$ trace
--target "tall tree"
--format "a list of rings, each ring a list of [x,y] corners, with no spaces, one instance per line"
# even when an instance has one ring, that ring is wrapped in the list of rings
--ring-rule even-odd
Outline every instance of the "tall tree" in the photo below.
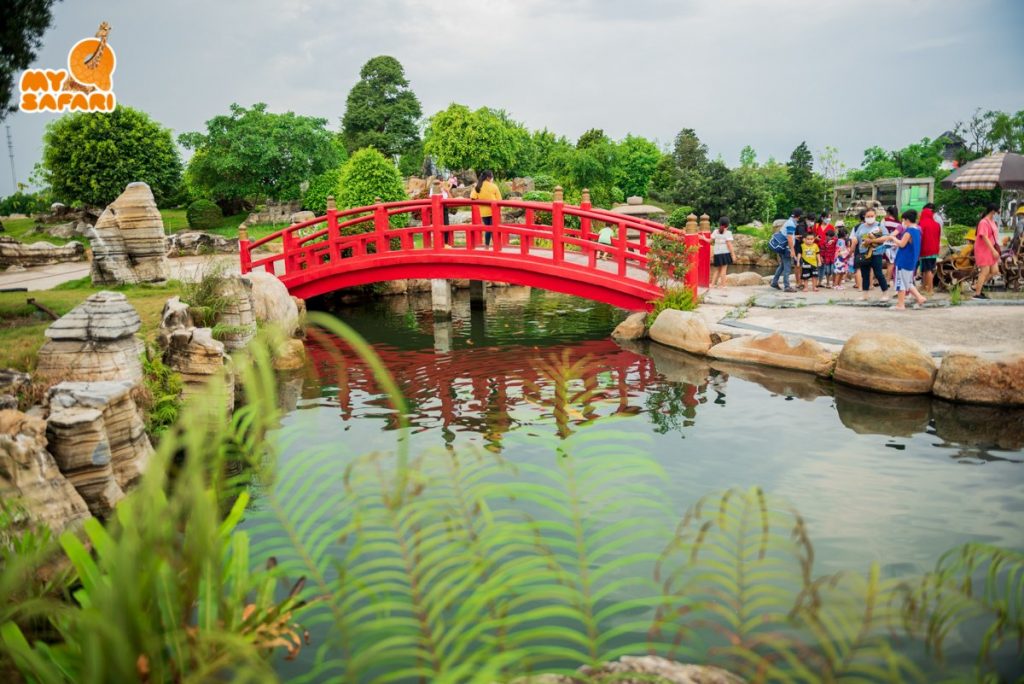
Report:
[[[708,147],[700,141],[694,129],[684,128],[675,137],[672,155],[677,166],[681,169],[691,169],[701,171],[708,161],[707,155]]]
[[[578,140],[576,144],[576,149],[585,149],[604,142],[608,142],[608,138],[603,130],[598,128],[591,128],[583,133]]]
[[[655,143],[640,136],[627,135],[625,139],[619,143],[617,155],[618,163],[615,170],[615,183],[627,197],[631,195],[646,196],[649,184],[662,154]]]
[[[217,116],[207,122],[207,133],[192,132],[179,135],[179,143],[195,152],[188,165],[187,180],[198,192],[214,200],[242,199],[256,201],[265,199],[290,200],[301,198],[301,185],[326,171],[339,166],[342,156],[336,137],[326,129],[327,119],[302,116],[290,112],[279,114],[267,112],[267,104],[259,103],[247,109],[236,104],[231,104],[230,115]]]
[[[437,113],[431,117],[426,130],[424,148],[427,154],[433,156],[439,166],[455,170],[473,169],[479,172],[487,168],[499,175],[507,175],[520,169],[529,152],[531,140],[527,130],[509,118],[506,113],[486,108],[472,111],[464,105],[452,103],[448,108]]]
[[[743,147],[740,153],[740,166],[743,168],[752,168],[757,166],[757,154],[753,147],[749,145]]]
[[[789,176],[789,187],[788,198],[791,205],[787,210],[791,210],[796,207],[800,207],[809,212],[819,210],[824,204],[824,189],[820,181],[813,172],[813,156],[804,140],[794,150],[787,165]]]
[[[418,119],[423,115],[419,100],[410,88],[401,63],[395,58],[388,56],[377,56],[365,63],[360,72],[360,79],[349,92],[342,122],[342,135],[349,153],[365,147],[372,147],[386,155],[394,157],[412,149],[419,141]]]
[[[78,202],[102,207],[114,200],[130,182],[141,181],[149,184],[158,203],[175,193],[181,183],[181,161],[170,130],[153,121],[146,113],[120,105],[110,113],[77,113],[67,114],[49,123],[44,134],[43,158],[39,168],[43,180],[51,189],[55,199],[67,203]]]
[[[16,82],[20,71],[29,67],[42,43],[42,36],[52,21],[52,6],[55,0],[5,0],[3,12],[3,21],[0,25],[0,122],[10,113],[17,110],[17,104],[13,102]]]
[[[1019,153],[1024,152],[1024,110],[1012,114],[1000,111],[989,111],[985,116],[989,123],[989,128],[986,138],[995,150],[1014,152]]]

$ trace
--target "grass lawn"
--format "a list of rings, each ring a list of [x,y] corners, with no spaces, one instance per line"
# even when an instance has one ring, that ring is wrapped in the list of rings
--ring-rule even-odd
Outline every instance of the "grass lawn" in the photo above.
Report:
[[[28,218],[22,218],[20,219],[6,219],[2,221],[4,231],[0,235],[9,236],[23,243],[46,242],[57,245],[61,245],[66,244],[70,240],[60,238],[52,237],[44,233],[33,233],[36,225],[34,219]],[[81,241],[85,242],[84,237]]]
[[[31,372],[36,365],[36,353],[45,341],[44,332],[52,320],[25,300],[30,296],[60,315],[67,313],[90,295],[103,289],[123,292],[139,314],[142,322],[141,334],[146,339],[158,328],[163,305],[168,298],[180,293],[180,283],[171,280],[166,286],[145,286],[93,287],[87,277],[80,280],[66,283],[53,290],[28,293],[0,293],[0,368],[10,368]]]
[[[161,216],[164,224],[165,232],[172,233],[189,229],[186,214],[186,209],[180,208],[178,209],[160,209]],[[216,233],[228,237],[236,237],[238,227],[247,217],[249,213],[244,212],[224,217],[221,224],[215,228],[206,230],[204,232]]]

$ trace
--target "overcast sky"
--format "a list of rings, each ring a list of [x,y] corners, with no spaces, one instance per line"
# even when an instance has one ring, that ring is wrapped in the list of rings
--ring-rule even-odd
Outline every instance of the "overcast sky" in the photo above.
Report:
[[[1024,110],[1024,0],[547,0],[161,0],[67,0],[55,6],[54,19],[34,67],[65,68],[68,48],[108,20],[118,61],[113,86],[119,102],[142,109],[176,133],[201,129],[208,118],[226,112],[230,103],[268,102],[270,109],[325,117],[337,129],[347,94],[365,60],[384,53],[399,58],[427,116],[454,102],[505,109],[532,128],[548,128],[573,139],[592,126],[618,138],[630,132],[668,143],[681,127],[694,127],[711,152],[736,166],[741,147],[752,144],[762,161],[771,156],[783,161],[802,139],[816,152],[831,144],[848,165],[858,165],[864,149],[875,144],[890,148],[939,134],[978,108]],[[6,120],[14,140],[17,178],[24,183],[40,157],[43,128],[53,115],[15,113]],[[0,194],[11,192],[10,164],[0,164]]]

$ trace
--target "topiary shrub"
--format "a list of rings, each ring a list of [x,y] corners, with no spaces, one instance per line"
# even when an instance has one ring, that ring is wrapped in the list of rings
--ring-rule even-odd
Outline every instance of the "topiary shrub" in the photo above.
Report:
[[[219,206],[213,202],[205,199],[201,199],[193,202],[189,205],[186,211],[186,217],[189,227],[199,229],[209,229],[218,227],[223,222],[223,215]]]
[[[671,212],[668,219],[668,225],[669,225],[675,228],[684,228],[686,224],[688,215],[696,213],[693,207],[685,206],[681,206]]]
[[[326,213],[327,197],[333,195],[338,191],[341,175],[341,167],[324,172],[310,180],[309,186],[303,198],[303,207],[319,216]]]
[[[533,175],[534,186],[536,191],[552,191],[556,185],[556,181],[552,176],[545,174],[539,174],[534,176]]]
[[[402,201],[407,199],[403,180],[395,164],[374,148],[365,148],[355,152],[342,167],[336,194],[336,198],[339,208],[350,208],[371,205],[375,203],[378,197],[385,202]],[[391,226],[398,228],[408,225],[409,214],[402,214],[391,218]],[[365,222],[356,227],[358,232],[372,230],[372,223]]]

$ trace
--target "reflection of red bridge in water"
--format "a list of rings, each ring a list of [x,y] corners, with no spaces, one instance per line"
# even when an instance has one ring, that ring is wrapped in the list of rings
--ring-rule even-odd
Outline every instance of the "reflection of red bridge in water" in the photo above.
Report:
[[[519,424],[516,414],[517,407],[534,407],[526,422],[533,422],[539,413],[554,418],[561,435],[569,434],[572,425],[616,413],[636,414],[645,410],[641,391],[659,378],[652,358],[626,350],[609,340],[593,340],[546,348],[540,355],[534,347],[480,347],[439,354],[432,349],[403,350],[377,344],[375,350],[395,378],[408,404],[410,422],[414,430],[441,426],[452,431],[481,432],[489,442],[497,442],[501,435]],[[307,349],[322,386],[335,386],[342,419],[351,419],[357,406],[369,405],[381,410],[375,414],[388,421],[389,427],[398,427],[397,417],[369,367],[336,338],[316,334],[307,341]]]
[[[330,206],[325,216],[296,224],[251,242],[241,230],[240,255],[242,273],[261,268],[278,275],[294,296],[307,298],[344,288],[397,279],[467,279],[506,282],[565,293],[633,310],[648,310],[662,292],[648,272],[652,244],[658,236],[671,235],[696,250],[698,268],[690,268],[685,283],[696,293],[697,284],[707,285],[709,250],[690,229],[687,234],[647,220],[591,207],[587,195],[580,206],[565,205],[561,200],[549,203],[506,200],[493,202],[434,196],[429,199],[385,203],[339,211]],[[472,214],[468,224],[444,225],[448,211],[468,207]],[[611,226],[615,234],[610,245],[597,245],[598,226]],[[394,217],[419,219],[420,226],[395,228],[391,224]],[[511,222],[502,217],[502,212],[522,212],[523,223]],[[481,209],[490,208],[495,225],[484,225]],[[265,254],[255,250],[279,246],[279,253]],[[487,247],[485,234],[493,235],[493,243]]]

